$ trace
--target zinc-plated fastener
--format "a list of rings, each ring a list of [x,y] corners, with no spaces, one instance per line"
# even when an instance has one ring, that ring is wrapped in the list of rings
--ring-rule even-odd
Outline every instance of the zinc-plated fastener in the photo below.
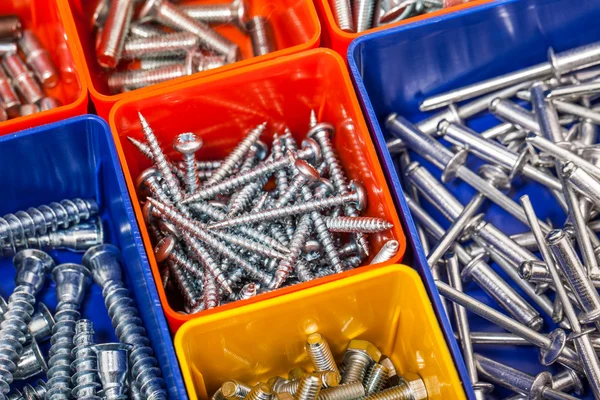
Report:
[[[24,30],[21,37],[18,42],[19,47],[23,53],[27,63],[43,86],[49,89],[54,87],[58,84],[59,76],[47,50],[42,45],[34,33],[29,30]]]
[[[421,377],[419,375],[412,373],[406,373],[401,376],[399,385],[392,387],[366,397],[365,400],[425,400],[429,398],[425,384]]]
[[[124,400],[128,398],[127,391],[126,381],[128,377],[130,367],[129,363],[130,353],[133,348],[133,345],[122,343],[106,343],[95,345],[92,348],[97,354],[98,371],[99,377],[102,384],[103,392],[106,400]]]
[[[190,194],[194,193],[198,190],[200,183],[198,176],[195,157],[195,153],[202,147],[203,143],[202,139],[193,133],[190,132],[177,135],[173,142],[173,149],[183,155],[183,163],[185,167],[185,176],[184,181],[187,193]]]
[[[366,394],[365,387],[361,381],[356,381],[354,382],[346,383],[333,387],[321,390],[318,399],[321,400],[342,400],[363,398]]]
[[[22,96],[26,103],[33,104],[37,102],[44,97],[44,92],[34,78],[32,73],[27,68],[20,56],[16,53],[9,54],[6,54],[2,59],[2,63],[6,71],[12,80],[14,86]]]
[[[342,375],[341,383],[344,384],[358,381],[363,382],[368,368],[379,361],[382,355],[380,351],[376,346],[369,342],[364,340],[351,340],[344,354],[344,372]]]
[[[370,263],[371,265],[385,262],[389,260],[394,257],[397,253],[399,249],[399,242],[393,239],[385,242],[377,254],[373,258]]]
[[[109,68],[115,68],[120,61],[125,42],[134,11],[134,0],[114,0],[109,7],[108,12],[98,47],[96,51],[98,62],[102,67]]]
[[[140,58],[147,56],[157,57],[166,56],[184,56],[199,46],[200,40],[195,34],[188,32],[175,32],[173,33],[163,34],[159,36],[153,36],[149,38],[131,38],[126,41],[123,49],[122,58],[128,60]]]
[[[252,47],[254,56],[259,56],[267,54],[277,50],[275,37],[272,26],[268,18],[263,16],[254,16],[247,22],[246,27],[251,39]]]
[[[36,341],[33,339],[29,346],[24,348],[20,356],[15,374],[13,376],[15,380],[25,380],[37,375],[48,370],[48,367],[39,347]]]
[[[248,19],[248,4],[243,0],[235,0],[230,3],[216,4],[184,4],[179,6],[180,10],[193,19],[209,24],[234,24],[244,30]]]

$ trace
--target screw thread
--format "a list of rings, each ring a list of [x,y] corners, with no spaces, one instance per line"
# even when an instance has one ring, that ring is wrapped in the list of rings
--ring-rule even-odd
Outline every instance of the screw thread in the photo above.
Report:
[[[166,393],[164,389],[164,382],[160,375],[160,370],[157,366],[157,361],[154,356],[150,343],[134,302],[129,295],[129,291],[124,287],[121,281],[112,280],[105,283],[102,289],[105,304],[120,342],[131,344],[133,348],[129,357],[131,368],[131,375],[144,397],[155,400],[166,399]]]
[[[358,399],[362,399],[365,395],[365,389],[362,382],[357,381],[343,384],[333,387],[322,390],[319,395],[318,400],[337,400]]]
[[[208,250],[197,240],[186,232],[183,232],[183,238],[198,259],[204,266],[208,274],[212,275],[219,286],[229,294],[234,292],[228,283],[223,271],[221,269]]]
[[[36,386],[34,387],[30,385],[26,385],[23,389],[24,400],[44,400],[45,396],[47,392],[46,384],[43,380],[38,380]]]
[[[171,261],[168,265],[171,274],[170,275],[175,281],[180,290],[180,291],[184,298],[186,305],[191,306],[197,304],[198,294],[191,281],[182,269],[177,268],[177,264]]]
[[[132,59],[139,58],[146,55],[151,55],[155,57],[159,55],[165,55],[169,56],[180,55],[185,55],[191,50],[198,47],[200,40],[195,34],[188,32],[174,32],[148,38],[135,38],[127,40],[124,47],[122,58],[127,59]]]
[[[313,374],[308,374],[301,378],[296,392],[294,395],[294,400],[316,400],[318,396],[321,389],[322,384],[321,379]]]
[[[46,399],[60,399],[69,400],[71,393],[71,379],[72,373],[71,364],[73,361],[72,352],[74,347],[73,342],[76,324],[80,318],[80,314],[78,310],[79,304],[68,301],[59,301],[54,318],[55,322],[51,339],[51,347],[49,351],[49,359],[48,363],[49,369],[47,374],[48,378],[48,392],[46,395]]]
[[[285,255],[266,246],[258,242],[253,241],[236,235],[224,232],[218,231],[211,231],[211,233],[218,238],[223,240],[231,244],[268,258],[283,259],[285,258]]]
[[[99,45],[97,51],[97,56],[99,64],[103,67],[108,68],[115,68],[121,58],[127,34],[133,16],[134,8],[134,0],[114,0],[110,6]]]
[[[185,59],[178,55],[172,56],[148,57],[141,58],[139,64],[139,70],[151,70],[174,65],[179,65],[183,66],[185,63]]]
[[[307,339],[306,350],[316,371],[320,372],[323,371],[333,371],[339,375],[339,370],[336,363],[328,343],[322,335],[318,333],[310,334]]]
[[[118,93],[123,91],[136,89],[160,83],[188,75],[189,71],[181,64],[171,64],[156,69],[140,70],[132,70],[114,73],[109,76],[108,81],[108,86],[111,93]]]
[[[251,298],[257,295],[257,285],[253,282],[252,282],[243,286],[239,293],[238,298],[239,300],[243,300]]]
[[[199,4],[183,5],[179,6],[180,10],[193,19],[212,24],[227,24],[235,21],[235,16],[231,4],[227,3],[221,4]]]
[[[275,203],[274,208],[279,208],[285,206],[289,203],[295,198],[301,187],[305,186],[308,180],[302,175],[298,173],[293,179],[286,191],[282,192],[282,193]]]
[[[269,231],[271,236],[275,238],[277,241],[285,246],[289,246],[289,238],[287,235],[287,233],[282,225],[278,223],[273,223],[268,225]]]
[[[208,161],[196,161],[196,164],[198,171],[204,171],[217,169],[222,163],[222,161],[218,160],[210,160]]]
[[[200,181],[197,172],[196,163],[194,154],[185,154],[184,157],[184,176],[183,180],[187,193],[191,194],[196,192],[200,186]]]
[[[245,398],[245,400],[269,400],[272,396],[272,392],[268,385],[259,383],[253,387]]]
[[[204,280],[204,274],[200,268],[193,262],[181,251],[174,249],[169,256],[169,261],[173,262],[177,267],[179,267],[192,277],[199,280]]]
[[[18,285],[9,298],[6,311],[4,315],[4,319],[0,324],[0,400],[10,391],[10,385],[13,381],[19,359],[22,352],[28,325],[34,310],[35,299],[34,294],[35,292],[33,287],[26,285]]]
[[[130,25],[129,33],[130,37],[149,38],[160,35],[164,35],[166,33],[162,30],[152,25],[143,23],[135,22]]]
[[[277,391],[280,392],[286,392],[291,394],[294,395],[297,393],[300,383],[300,379],[294,379],[283,383],[278,386]]]
[[[367,370],[371,363],[369,359],[361,354],[351,354],[346,358],[345,366],[344,375],[342,376],[341,383],[359,382],[363,383]]]
[[[254,56],[261,56],[272,52],[276,50],[276,43],[272,25],[266,17],[262,16],[253,16],[246,25],[250,35]]]
[[[375,264],[387,261],[389,260],[397,254],[399,246],[399,243],[395,240],[388,240],[382,247],[372,260],[370,264]]]
[[[204,290],[203,300],[205,309],[211,309],[217,307],[220,303],[220,298],[218,290],[213,275],[209,273],[205,273]]]
[[[266,122],[264,122],[250,131],[246,136],[225,159],[217,169],[213,171],[211,178],[207,181],[207,185],[212,185],[221,181],[232,172],[237,164],[242,161],[243,157],[247,154],[253,145],[257,142],[264,131],[266,126]]]
[[[74,374],[72,377],[72,384],[74,387],[72,391],[72,396],[77,399],[82,398],[93,400],[101,400],[100,396],[97,395],[97,391],[101,386],[98,375],[96,353],[91,348],[94,344],[94,333],[93,324],[90,320],[82,319],[76,323],[75,330],[75,335],[73,338],[73,345],[75,346],[72,351],[73,362],[71,364],[71,368]]]
[[[381,218],[369,217],[335,217],[337,218],[326,217],[325,220],[327,227],[331,232],[366,233],[372,233],[384,231],[392,228],[393,224]]]
[[[341,30],[348,32],[354,32],[354,25],[352,19],[351,9],[351,5],[349,0],[334,0],[333,4],[334,14],[337,23]]]
[[[377,363],[373,365],[373,366],[367,377],[365,385],[366,396],[380,392],[386,384],[388,379],[389,374],[389,370],[384,366]]]
[[[365,31],[369,29],[373,26],[373,19],[375,7],[375,2],[368,0],[355,0],[352,5],[354,24],[355,24],[356,32],[361,32]]]
[[[275,175],[276,187],[279,193],[283,193],[287,190],[288,184],[288,178],[287,173],[285,169],[280,169],[275,171]],[[272,156],[275,161],[282,159],[284,155],[282,142],[282,138],[275,136],[273,140],[272,149]]]
[[[297,278],[302,282],[306,282],[315,279],[314,275],[310,270],[307,263],[303,261],[298,261],[295,265],[295,270]]]
[[[390,388],[384,390],[374,394],[369,395],[364,399],[373,400],[410,400],[414,399],[413,393],[409,386],[405,384],[404,384]]]
[[[251,203],[255,196],[262,188],[265,184],[267,180],[264,177],[255,182],[252,182],[248,184],[238,192],[237,192],[235,197],[231,202],[229,211],[228,216],[234,216],[238,214],[242,211]]]
[[[243,383],[235,380],[230,380],[223,383],[221,387],[221,392],[225,398],[239,398],[243,399],[250,393],[251,389],[250,387]]]
[[[311,219],[309,215],[303,215],[290,242],[289,251],[286,257],[281,260],[278,265],[273,282],[272,288],[277,288],[287,279],[296,264],[297,260],[301,253],[304,245],[310,233]]]

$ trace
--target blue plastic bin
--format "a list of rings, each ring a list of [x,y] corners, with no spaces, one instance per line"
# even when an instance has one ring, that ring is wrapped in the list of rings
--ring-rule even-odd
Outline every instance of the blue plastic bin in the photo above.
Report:
[[[422,276],[431,295],[464,382],[468,382],[463,360],[447,319],[440,314],[441,304],[409,213],[400,183],[395,162],[386,148],[383,121],[390,112],[397,112],[416,123],[432,114],[420,112],[418,106],[426,97],[545,61],[548,46],[560,51],[600,40],[600,7],[598,1],[548,0],[508,0],[490,4],[364,36],[354,41],[349,50],[348,55],[351,72],[386,173],[395,193],[397,205],[402,212],[403,222],[409,233],[412,263]],[[475,345],[475,351],[533,374],[540,372],[537,350],[531,347],[489,346]],[[524,192],[530,195],[539,217],[552,220],[553,226],[563,226],[564,215],[546,189],[529,181],[516,181],[510,194],[516,201]],[[496,207],[487,205],[486,219],[510,234],[527,231],[528,228]],[[468,119],[468,125],[479,132],[500,122],[488,115]],[[475,192],[465,184],[454,183],[449,188],[465,205]],[[471,330],[501,330],[470,313]],[[494,306],[491,300],[470,282],[464,287],[467,293]],[[428,205],[427,209],[445,228],[450,224]],[[502,398],[509,393],[497,387],[492,398]],[[429,164],[422,163],[439,178],[440,173]],[[480,163],[471,155],[468,163],[474,167]],[[473,397],[472,389],[467,388],[468,397]]]
[[[95,198],[99,203],[107,241],[122,249],[126,283],[138,307],[160,366],[171,399],[188,399],[169,332],[161,307],[154,281],[148,263],[110,130],[106,122],[95,116],[87,115],[0,137],[0,179],[3,193],[0,199],[0,215],[72,197]],[[94,283],[88,290],[82,309],[82,317],[93,320],[98,342],[117,341],[105,306],[100,287]],[[7,299],[14,288],[15,271],[10,258],[0,259],[0,294]],[[49,277],[38,299],[54,310],[56,303],[54,282]],[[65,251],[54,251],[50,253],[57,263],[81,261],[82,254]],[[45,354],[50,343],[45,343],[43,349]]]

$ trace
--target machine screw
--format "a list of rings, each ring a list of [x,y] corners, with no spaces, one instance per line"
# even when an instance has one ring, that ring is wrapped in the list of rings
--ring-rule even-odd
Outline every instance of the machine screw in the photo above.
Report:
[[[376,362],[371,369],[365,381],[365,387],[366,397],[381,391],[386,384],[387,384],[389,371],[386,367]]]
[[[83,398],[91,400],[99,400],[102,398],[96,394],[101,387],[99,382],[97,356],[93,349],[94,343],[94,333],[93,324],[90,320],[82,319],[77,322],[75,329],[75,335],[73,339],[74,347],[72,351],[72,356],[73,360],[71,367],[74,373],[72,377],[72,383],[73,387],[72,394],[75,399]]]
[[[197,36],[192,33],[186,32],[175,32],[173,33],[163,34],[159,36],[154,36],[147,38],[132,38],[127,40],[124,47],[122,58],[129,60],[151,56],[157,58],[165,56],[171,57],[176,56],[185,56],[194,49],[199,46],[200,40]]]
[[[366,373],[369,367],[380,360],[381,356],[380,350],[370,342],[363,340],[351,340],[344,354],[344,361],[345,369],[341,381],[342,384],[358,381],[363,382]]]
[[[159,28],[152,25],[140,22],[133,22],[130,26],[129,33],[131,37],[138,38],[146,38],[146,39],[165,34],[165,32]]]
[[[335,360],[328,343],[322,335],[318,333],[308,335],[305,347],[308,355],[314,367],[316,372],[328,371],[332,371],[339,375],[340,375]]]
[[[134,0],[116,0],[110,4],[104,26],[96,52],[98,63],[105,68],[115,68],[120,61],[131,21],[133,16],[134,8]]]
[[[400,385],[392,387],[366,397],[365,399],[374,400],[423,400],[428,399],[427,391],[424,382],[417,374],[411,373],[406,373],[400,377]]]
[[[375,8],[375,2],[371,1],[359,0],[355,0],[352,5],[353,15],[353,19],[356,32],[361,32],[365,31],[369,29],[373,26],[374,12]]]
[[[164,389],[164,381],[160,376],[160,372],[150,344],[134,303],[123,283],[121,267],[119,263],[120,251],[114,246],[106,244],[91,248],[84,255],[82,263],[89,268],[96,283],[101,287],[106,307],[120,342],[131,344],[133,348],[129,356],[134,384],[146,398],[156,400],[166,400],[166,393]],[[99,364],[100,379],[104,383],[102,376],[103,372]]]
[[[252,46],[254,56],[259,56],[267,54],[277,50],[275,37],[272,25],[266,17],[262,16],[254,16],[247,22],[246,29],[250,35]]]
[[[324,400],[342,400],[362,398],[366,395],[365,388],[362,382],[358,381],[346,383],[333,387],[321,390],[319,395],[319,399]]]
[[[106,344],[93,345],[92,349],[96,352],[99,379],[102,385],[105,400],[124,400],[128,399],[126,388],[126,382],[129,371],[129,359],[131,359],[131,352],[134,346],[123,343],[106,343]]]
[[[316,400],[321,390],[322,382],[320,378],[314,374],[306,374],[299,380],[298,388],[294,395],[294,400]]]
[[[197,168],[195,158],[195,153],[201,148],[203,143],[201,138],[190,132],[177,135],[174,140],[173,145],[174,150],[182,154],[185,167],[185,176],[184,181],[187,193],[192,194],[196,192],[200,185],[199,179],[197,173]]]
[[[193,19],[209,24],[234,24],[243,29],[245,29],[248,18],[248,6],[244,0],[235,0],[230,3],[216,4],[194,4],[186,5],[186,4],[179,6],[180,10]]]
[[[223,383],[221,387],[221,392],[223,396],[227,399],[241,398],[245,398],[250,392],[252,388],[245,384],[241,382],[234,380],[230,380]]]
[[[23,53],[27,63],[45,88],[53,88],[58,84],[59,76],[47,50],[43,47],[33,32],[29,30],[24,30],[21,37],[18,42],[19,47]]]

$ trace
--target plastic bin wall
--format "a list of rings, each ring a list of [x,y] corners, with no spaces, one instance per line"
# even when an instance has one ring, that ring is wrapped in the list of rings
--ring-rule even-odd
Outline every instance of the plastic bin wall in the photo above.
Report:
[[[328,341],[334,354],[339,361],[349,341],[358,338],[370,341],[391,358],[399,373],[418,372],[425,382],[430,399],[465,399],[457,374],[423,286],[417,274],[408,267],[394,265],[381,268],[372,268],[367,272],[356,276],[188,322],[176,333],[175,344],[190,398],[208,399],[226,379],[235,379],[250,383],[265,381],[275,375],[285,376],[291,368],[299,366],[309,369],[311,364],[304,350],[307,335],[319,331]]]
[[[199,76],[206,76],[234,69],[286,55],[317,47],[320,42],[321,29],[315,8],[311,0],[254,0],[249,2],[249,16],[260,15],[269,16],[273,28],[279,50],[259,57],[252,57],[252,49],[249,37],[240,33],[238,29],[232,26],[220,26],[215,29],[228,38],[240,44],[243,60],[229,65],[138,90],[133,93],[144,92],[158,88],[163,88],[171,86],[175,83],[192,80]],[[68,29],[69,35],[76,38],[77,53],[83,68],[89,88],[91,98],[99,115],[107,120],[111,108],[118,100],[129,97],[132,92],[112,95],[108,90],[107,81],[108,74],[98,65],[95,50],[95,36],[91,25],[91,17],[98,0],[57,0],[63,20]],[[214,0],[213,3],[227,3],[231,0]]]
[[[329,50],[319,49],[270,61],[260,64],[189,82],[143,95],[134,96],[117,104],[111,114],[111,125],[119,151],[150,260],[157,282],[161,280],[140,209],[139,201],[134,184],[137,176],[151,164],[125,137],[143,138],[138,117],[138,110],[144,115],[172,159],[181,157],[169,148],[175,135],[184,132],[194,132],[203,138],[204,146],[198,153],[198,158],[213,159],[223,157],[231,151],[247,131],[265,120],[269,123],[267,131],[262,140],[270,144],[272,133],[282,131],[287,125],[297,139],[303,138],[308,129],[310,109],[315,109],[320,120],[330,122],[337,128],[333,140],[349,178],[362,182],[368,190],[368,206],[363,215],[383,217],[395,224],[393,230],[370,236],[373,256],[384,242],[394,237],[400,244],[399,252],[389,263],[395,263],[402,259],[405,247],[405,238],[381,169],[343,61],[338,55]],[[204,313],[211,313],[307,287],[354,273],[361,273],[359,269],[284,288],[244,301],[234,302]],[[167,299],[159,284],[159,293],[172,330],[176,331],[182,323],[194,317],[175,312]]]
[[[186,393],[170,335],[160,304],[129,198],[123,175],[108,125],[98,117],[87,115],[25,131],[13,136],[0,136],[0,157],[4,163],[0,173],[4,192],[0,202],[0,215],[68,198],[79,197],[96,199],[100,205],[105,229],[106,241],[119,247],[122,252],[124,274],[127,286],[136,302],[172,399],[187,399]],[[82,317],[93,321],[98,342],[117,341],[99,286],[95,284],[89,288],[82,306]],[[0,294],[7,299],[14,288],[15,271],[10,258],[2,258],[0,262],[3,277],[0,281]],[[40,299],[53,310],[56,306],[55,285],[51,278],[46,280]],[[72,262],[81,262],[82,255],[66,251],[52,251],[51,254],[57,263]]]
[[[381,129],[383,119],[391,112],[397,112],[416,122],[431,114],[419,112],[418,105],[426,97],[545,61],[550,46],[558,52],[595,41],[600,40],[600,31],[597,24],[600,12],[596,4],[590,2],[561,0],[525,0],[521,1],[502,1],[379,33],[360,38],[349,49],[351,71],[388,177],[394,189],[397,203],[411,227],[409,235],[417,256],[413,262],[425,281],[429,292],[438,297],[427,263],[416,239],[393,160],[384,144],[386,136]],[[540,219],[549,218],[554,226],[563,226],[564,216],[547,190],[529,181],[516,180],[510,195],[516,200],[525,193],[529,194]],[[495,348],[476,346],[475,350],[532,374],[540,372],[537,351],[532,347],[499,346]],[[496,206],[488,205],[485,219],[509,234],[530,230]],[[468,125],[480,132],[498,123],[498,119],[485,115],[468,120]],[[453,183],[449,187],[462,203],[466,204],[474,194],[471,188],[461,183]],[[471,330],[498,330],[494,326],[470,314]],[[467,292],[479,299],[484,299],[492,306],[497,306],[471,282],[465,288]],[[435,300],[436,311],[444,321],[444,329],[450,342],[454,342],[448,321],[440,315],[440,303]],[[432,208],[427,208],[444,227],[449,223]],[[455,359],[464,374],[462,357],[455,352]],[[494,394],[501,398],[509,393],[497,388]],[[475,157],[470,157],[469,166],[476,166]],[[433,172],[439,177],[439,171],[424,163]]]
[[[60,81],[57,87],[45,91],[48,95],[54,97],[60,101],[62,105],[58,108],[31,115],[0,122],[0,135],[14,132],[86,113],[88,102],[87,84],[76,60],[74,42],[75,38],[67,33],[65,27],[61,21],[56,1],[38,0],[2,0],[0,4],[0,15],[16,14],[20,17],[24,29],[29,29],[34,32],[50,55],[60,74]]]

